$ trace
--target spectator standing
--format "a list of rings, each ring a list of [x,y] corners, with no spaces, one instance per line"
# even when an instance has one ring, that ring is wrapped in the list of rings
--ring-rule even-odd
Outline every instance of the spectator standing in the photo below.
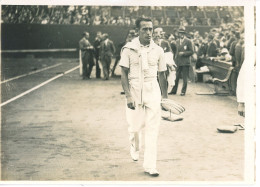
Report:
[[[236,64],[235,49],[237,44],[240,39],[240,34],[241,33],[237,32],[235,34],[235,40],[232,42],[229,52],[232,57],[232,66],[235,67],[236,65]]]
[[[180,76],[182,73],[183,83],[183,84],[181,92],[181,96],[185,96],[187,88],[187,81],[189,73],[190,63],[190,57],[192,56],[193,52],[193,48],[192,44],[190,40],[186,38],[185,33],[185,27],[182,27],[182,25],[179,29],[179,38],[176,43],[177,43],[177,51],[175,59],[176,65],[177,63],[177,68],[175,84],[173,88],[169,94],[176,94],[177,92]]]
[[[209,57],[217,57],[217,50],[218,48],[216,42],[214,40],[214,36],[211,34],[209,34],[208,37],[207,52],[206,56]]]
[[[236,40],[235,34],[235,30],[232,29],[229,33],[229,38],[226,45],[226,46],[229,51],[232,43],[232,42]]]
[[[89,34],[88,32],[84,32],[83,34],[83,38],[79,41],[79,47],[81,51],[81,55],[82,63],[83,67],[82,68],[83,73],[82,74],[83,80],[91,79],[90,78],[91,72],[94,64],[93,57],[94,48],[89,41]]]
[[[96,78],[101,78],[101,70],[99,65],[100,49],[101,44],[102,40],[102,34],[99,30],[96,35],[96,37],[94,43],[95,52],[96,68]]]
[[[196,69],[198,69],[203,66],[202,59],[206,57],[207,49],[207,41],[202,38],[201,37],[199,44],[197,55],[197,62],[195,68]]]
[[[235,47],[235,57],[236,61],[235,63],[235,67],[238,71],[238,73],[240,69],[244,60],[244,40],[243,35],[238,41]]]
[[[167,67],[166,75],[168,84],[169,90],[171,90],[174,84],[175,77],[175,73],[173,73],[171,72],[175,70],[176,66],[175,62],[173,60],[173,55],[169,42],[162,37],[164,37],[163,34],[164,33],[162,28],[161,27],[154,29],[154,36],[153,38],[155,43],[161,47],[163,49],[164,53],[164,60]]]
[[[189,32],[187,35],[188,39],[191,41],[193,50],[193,53],[191,57],[191,65],[189,69],[189,78],[192,82],[196,82],[197,80],[197,75],[195,71],[196,67],[197,59],[197,52],[195,44],[194,34],[193,32]]]
[[[113,41],[110,40],[108,34],[106,33],[104,33],[102,37],[103,37],[103,42],[101,43],[100,54],[100,59],[102,64],[104,77],[105,80],[109,80],[110,64],[111,66],[112,57],[114,54],[116,50],[114,45]]]
[[[239,75],[240,69],[244,60],[244,40],[242,36],[238,41],[235,47],[235,64],[234,68],[235,67],[230,79],[235,80],[234,82],[237,83],[238,73]],[[237,88],[236,89],[237,85],[238,84],[232,84],[232,91],[234,91],[235,92]]]

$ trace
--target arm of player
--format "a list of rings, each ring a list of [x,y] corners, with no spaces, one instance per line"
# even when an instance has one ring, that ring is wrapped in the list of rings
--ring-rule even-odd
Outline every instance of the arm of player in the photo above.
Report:
[[[132,97],[130,92],[129,85],[128,74],[129,68],[123,67],[121,65],[121,83],[127,99],[127,104],[128,108],[133,109],[134,111],[135,107],[135,103]]]
[[[168,98],[167,87],[167,82],[165,73],[164,71],[162,72],[158,72],[158,74],[159,82],[162,94],[162,97],[163,99]]]

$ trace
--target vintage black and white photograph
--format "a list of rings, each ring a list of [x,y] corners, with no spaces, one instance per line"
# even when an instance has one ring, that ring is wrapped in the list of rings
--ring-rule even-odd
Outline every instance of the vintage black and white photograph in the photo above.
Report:
[[[94,1],[64,4],[20,3],[1,2],[1,173],[1,182],[31,182],[40,181],[59,182],[74,181],[91,182],[150,183],[154,184],[161,183],[246,184],[255,182],[255,169],[254,165],[255,153],[254,145],[255,115],[255,70],[256,66],[255,55],[255,10],[254,0],[245,1],[241,0],[234,4],[229,0],[225,3],[190,3],[178,1],[171,3],[146,1],[141,4],[137,2]]]

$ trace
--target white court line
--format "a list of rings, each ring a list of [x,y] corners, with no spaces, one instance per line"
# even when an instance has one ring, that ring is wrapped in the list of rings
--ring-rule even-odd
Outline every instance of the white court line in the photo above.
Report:
[[[79,68],[79,66],[77,66],[67,71],[52,78],[32,88],[20,94],[19,95],[12,98],[0,104],[2,105],[0,105],[1,107],[3,106],[22,97],[27,94],[28,94],[33,91],[43,86],[56,79],[75,70]]]
[[[18,76],[5,80],[1,82],[0,83],[0,84],[4,83],[17,79],[30,75],[41,72],[42,71],[43,71],[56,67],[61,65],[63,63],[58,63],[60,64],[55,64],[55,65],[44,68],[31,72]]]

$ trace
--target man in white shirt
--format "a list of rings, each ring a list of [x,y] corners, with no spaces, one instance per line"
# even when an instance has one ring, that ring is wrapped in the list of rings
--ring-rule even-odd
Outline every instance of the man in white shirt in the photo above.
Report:
[[[136,38],[129,42],[122,48],[119,66],[121,66],[121,79],[127,102],[126,109],[126,117],[129,127],[128,129],[130,137],[130,153],[133,160],[136,161],[139,159],[139,149],[141,146],[140,139],[141,141],[141,132],[144,128],[145,140],[144,161],[143,165],[145,172],[152,176],[158,176],[159,174],[156,168],[157,150],[157,140],[161,117],[161,93],[163,98],[167,98],[167,84],[165,74],[166,69],[166,64],[164,60],[164,53],[163,49],[154,43],[152,39],[153,27],[152,20],[147,18],[140,18],[136,20],[136,26],[138,30],[139,37]],[[157,79],[157,73],[158,75],[161,90],[160,88]]]

